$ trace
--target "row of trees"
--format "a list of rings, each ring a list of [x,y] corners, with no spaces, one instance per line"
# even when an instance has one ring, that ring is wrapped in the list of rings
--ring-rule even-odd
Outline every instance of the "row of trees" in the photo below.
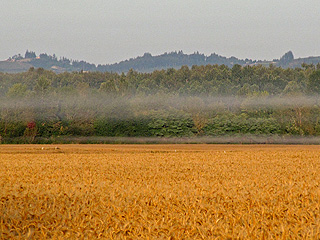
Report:
[[[78,72],[55,74],[54,72],[45,70],[41,68],[36,69],[32,68],[27,72],[16,74],[10,74],[0,73],[0,96],[11,95],[17,94],[21,95],[43,92],[81,92],[103,92],[120,96],[135,95],[148,95],[158,93],[166,93],[182,95],[194,95],[217,96],[221,95],[246,96],[256,93],[261,93],[269,95],[287,95],[316,94],[320,93],[320,83],[319,79],[320,71],[320,65],[303,65],[303,68],[287,69],[278,68],[271,65],[269,67],[259,66],[249,66],[243,67],[236,65],[231,68],[224,65],[207,65],[205,66],[196,66],[190,67],[184,66],[177,70],[172,68],[167,70],[157,70],[150,73],[141,73],[131,70],[126,74],[91,72]],[[21,93],[14,93],[19,90]]]
[[[139,73],[131,70],[126,74],[90,72],[78,72],[57,74],[40,68],[17,74],[8,74],[0,73],[0,138],[2,142],[23,141],[42,141],[53,137],[74,136],[150,136],[166,137],[240,135],[244,134],[265,135],[305,135],[320,136],[320,106],[318,95],[320,91],[320,66],[306,65],[302,68],[291,69],[257,66],[242,67],[238,65],[232,67],[212,65],[163,70],[150,73]]]
[[[11,141],[22,138],[29,141],[44,138],[72,136],[146,137],[183,137],[206,136],[243,135],[247,134],[268,136],[277,135],[320,136],[320,102],[318,98],[272,98],[264,96],[253,96],[249,98],[215,98],[181,97],[166,95],[151,96],[142,98],[137,96],[132,97],[111,98],[101,94],[84,98],[80,96],[59,97],[53,96],[41,100],[28,98],[8,101],[1,98],[0,127],[0,133],[2,141]]]

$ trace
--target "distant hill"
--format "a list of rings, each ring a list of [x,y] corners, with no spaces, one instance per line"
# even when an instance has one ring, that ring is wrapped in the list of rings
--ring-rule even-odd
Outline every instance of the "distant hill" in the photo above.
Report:
[[[125,73],[132,69],[139,72],[150,72],[157,70],[172,68],[178,69],[185,65],[191,67],[194,65],[213,65],[217,64],[232,67],[237,64],[242,66],[251,65],[269,65],[271,64],[279,67],[290,68],[301,67],[302,64],[313,64],[315,65],[320,63],[320,57],[311,57],[294,59],[293,53],[290,51],[285,54],[279,59],[275,59],[272,61],[266,61],[246,59],[245,60],[234,57],[227,58],[214,53],[208,56],[205,55],[198,52],[191,54],[184,54],[183,51],[166,53],[157,56],[153,56],[149,53],[146,53],[142,56],[112,64],[100,65],[102,64],[97,65],[82,61],[71,60],[67,58],[63,57],[59,59],[54,55],[50,55],[43,53],[38,56],[33,51],[26,51],[24,57],[20,54],[14,56],[5,61],[0,61],[0,72],[7,72],[11,73],[28,71],[27,70],[32,67],[37,68],[43,68],[47,70],[51,70],[57,73],[77,71],[92,71]]]
[[[0,61],[0,72],[14,73],[27,71],[30,67],[34,67],[32,65],[26,62],[20,62],[4,61]]]
[[[250,64],[253,62],[250,60],[241,60],[234,57],[228,58],[215,54],[211,54],[210,56],[206,56],[198,52],[188,55],[181,51],[177,52],[166,53],[157,56],[153,56],[149,53],[145,53],[143,56],[113,64],[109,65],[97,65],[97,71],[127,72],[128,70],[133,69],[140,72],[151,72],[157,70],[172,68],[180,68],[185,65],[191,67],[194,65],[205,65],[209,64],[214,65],[216,64],[221,65],[223,64],[231,67],[235,64],[245,65],[246,64]]]

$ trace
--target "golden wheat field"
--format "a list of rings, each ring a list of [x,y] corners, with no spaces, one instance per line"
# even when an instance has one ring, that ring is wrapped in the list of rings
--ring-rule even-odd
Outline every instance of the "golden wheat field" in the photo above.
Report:
[[[0,145],[0,239],[7,239],[241,239],[320,239],[320,146],[240,145],[18,145]]]

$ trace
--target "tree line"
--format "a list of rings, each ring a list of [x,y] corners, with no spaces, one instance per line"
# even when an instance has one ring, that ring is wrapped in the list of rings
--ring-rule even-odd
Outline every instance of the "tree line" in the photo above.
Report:
[[[82,136],[181,137],[235,135],[251,134],[256,135],[285,135],[316,136],[320,135],[320,107],[317,96],[320,92],[320,65],[305,64],[300,68],[288,69],[272,66],[245,66],[235,65],[231,68],[224,65],[184,66],[179,69],[156,70],[150,73],[141,73],[131,70],[126,74],[94,72],[66,72],[59,74],[39,68],[30,68],[28,72],[14,74],[0,73],[0,97],[1,101],[0,124],[1,142],[43,142],[66,136]]]

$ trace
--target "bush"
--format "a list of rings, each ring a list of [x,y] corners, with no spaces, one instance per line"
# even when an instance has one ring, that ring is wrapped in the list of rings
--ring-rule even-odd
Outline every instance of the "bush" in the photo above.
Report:
[[[115,137],[113,136],[122,137],[127,137],[150,136],[152,135],[150,131],[148,126],[150,122],[151,121],[145,118],[126,119],[106,118],[99,118],[101,119],[97,119],[94,123],[94,129],[95,135],[100,136],[110,136]]]

